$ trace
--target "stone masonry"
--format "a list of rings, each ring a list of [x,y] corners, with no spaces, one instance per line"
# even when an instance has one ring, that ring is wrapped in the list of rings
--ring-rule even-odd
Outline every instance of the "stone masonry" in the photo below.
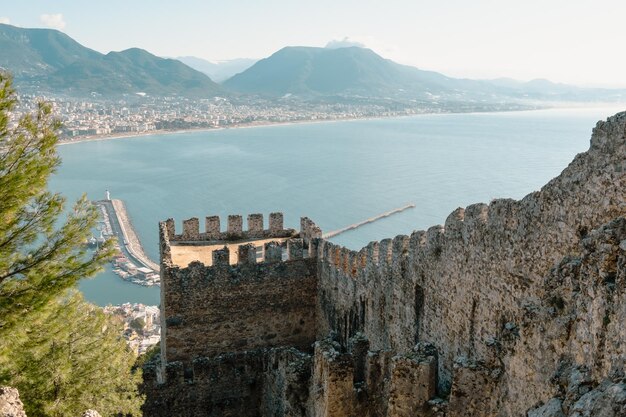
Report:
[[[181,234],[176,234],[173,219],[160,224],[163,335],[160,358],[144,368],[145,416],[356,416],[539,417],[626,416],[626,325],[626,113],[621,113],[595,125],[589,151],[578,155],[558,177],[521,200],[500,199],[455,210],[443,225],[370,244],[355,252],[321,239],[321,231],[309,218],[302,218],[299,232],[283,228],[281,215],[272,213],[268,230],[263,228],[262,215],[248,215],[246,231],[241,216],[229,216],[226,231],[221,232],[219,218],[207,217],[205,232],[200,232],[198,219],[185,220]],[[227,249],[214,250],[211,267],[199,262],[175,266],[169,253],[175,245],[214,246],[221,243],[238,243],[237,263],[230,265]]]

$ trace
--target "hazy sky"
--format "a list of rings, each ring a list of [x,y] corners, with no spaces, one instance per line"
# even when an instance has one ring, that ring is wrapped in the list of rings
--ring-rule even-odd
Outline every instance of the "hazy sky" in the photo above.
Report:
[[[101,1],[61,0],[0,0],[0,22],[26,27],[52,27],[60,29],[84,45],[102,52],[139,47],[161,56],[191,55],[212,60],[265,57],[286,45],[325,46],[329,41],[347,39],[366,45],[385,57],[421,68],[439,71],[451,76],[477,78],[510,77],[525,80],[540,78],[583,85],[626,86],[626,53],[623,46],[626,35],[626,0],[435,0],[431,1],[419,0],[320,0],[310,1],[286,0],[247,1],[243,0],[105,0]]]

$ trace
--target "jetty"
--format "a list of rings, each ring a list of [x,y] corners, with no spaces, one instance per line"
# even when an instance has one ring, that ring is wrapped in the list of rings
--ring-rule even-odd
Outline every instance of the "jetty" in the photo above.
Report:
[[[131,223],[123,201],[116,199],[97,200],[95,203],[106,210],[110,224],[111,231],[118,239],[118,243],[121,251],[135,264],[141,268],[147,268],[158,274],[160,266],[146,255],[138,237]]]
[[[322,235],[323,238],[326,239],[331,238],[348,231],[356,229],[364,225],[371,223],[381,219],[406,210],[415,207],[415,204],[407,204],[407,205],[391,210],[369,218],[360,222],[353,224],[337,230],[331,231]]]

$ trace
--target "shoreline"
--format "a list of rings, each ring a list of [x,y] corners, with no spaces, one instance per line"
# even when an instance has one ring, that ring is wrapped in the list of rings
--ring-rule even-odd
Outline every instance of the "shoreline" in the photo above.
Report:
[[[475,114],[499,113],[514,112],[521,112],[543,110],[557,108],[555,107],[544,107],[542,108],[533,108],[513,110],[490,111],[452,112],[431,112],[382,116],[351,117],[332,119],[322,119],[316,120],[312,119],[277,122],[265,121],[240,123],[227,126],[190,128],[180,129],[165,129],[149,131],[85,136],[77,138],[76,140],[68,139],[63,139],[59,140],[58,145],[65,145],[108,140],[135,138],[156,135],[165,135],[182,134],[198,132],[207,132],[234,129],[242,129],[266,127],[298,125],[305,124],[331,123],[342,122],[370,120],[379,120],[420,116],[427,115]]]
[[[457,112],[430,112],[381,116],[350,117],[333,119],[309,119],[279,122],[265,121],[239,123],[227,126],[213,127],[206,127],[175,129],[163,129],[150,131],[108,134],[100,135],[82,136],[74,140],[70,139],[62,139],[56,144],[60,146],[88,142],[133,138],[157,135],[168,135],[218,131],[232,129],[244,129],[266,127],[327,123],[390,119],[422,116],[447,115],[455,115],[517,113],[551,110],[570,110],[596,108],[612,108],[617,106],[617,103],[603,103],[598,105],[576,106],[572,105],[566,106],[550,106],[512,110],[477,111]]]
[[[64,145],[75,144],[87,142],[132,138],[156,135],[165,135],[182,134],[198,132],[207,132],[234,129],[240,129],[264,127],[279,126],[285,126],[299,124],[330,123],[335,122],[376,119],[383,119],[397,117],[404,117],[415,116],[419,114],[413,114],[411,115],[383,116],[377,117],[348,118],[321,120],[309,120],[278,122],[253,122],[234,124],[229,126],[189,128],[181,129],[163,129],[150,131],[122,133],[98,135],[82,136],[75,140],[69,139],[63,139],[59,140],[58,145]]]

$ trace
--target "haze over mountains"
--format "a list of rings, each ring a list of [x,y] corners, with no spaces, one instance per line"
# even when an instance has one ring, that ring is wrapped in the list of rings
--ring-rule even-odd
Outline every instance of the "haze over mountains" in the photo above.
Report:
[[[258,61],[256,59],[242,58],[230,60],[212,62],[204,59],[192,56],[184,56],[175,58],[192,68],[204,73],[217,83],[222,82],[235,75],[244,71]]]
[[[133,96],[142,93],[153,96],[179,96],[193,98],[208,98],[218,96],[258,96],[273,99],[289,97],[293,99],[352,100],[395,100],[407,102],[498,102],[524,100],[551,101],[607,101],[624,99],[625,95],[623,90],[587,89],[540,80],[521,82],[509,79],[479,80],[451,78],[436,72],[398,64],[362,47],[319,48],[313,47],[286,47],[259,61],[245,59],[214,63],[194,57],[182,57],[178,60],[160,58],[144,50],[136,48],[103,54],[85,47],[60,31],[48,29],[26,29],[0,23],[0,66],[14,74],[17,86],[24,91],[79,97],[106,97]],[[233,74],[219,85],[206,74],[219,81]]]

